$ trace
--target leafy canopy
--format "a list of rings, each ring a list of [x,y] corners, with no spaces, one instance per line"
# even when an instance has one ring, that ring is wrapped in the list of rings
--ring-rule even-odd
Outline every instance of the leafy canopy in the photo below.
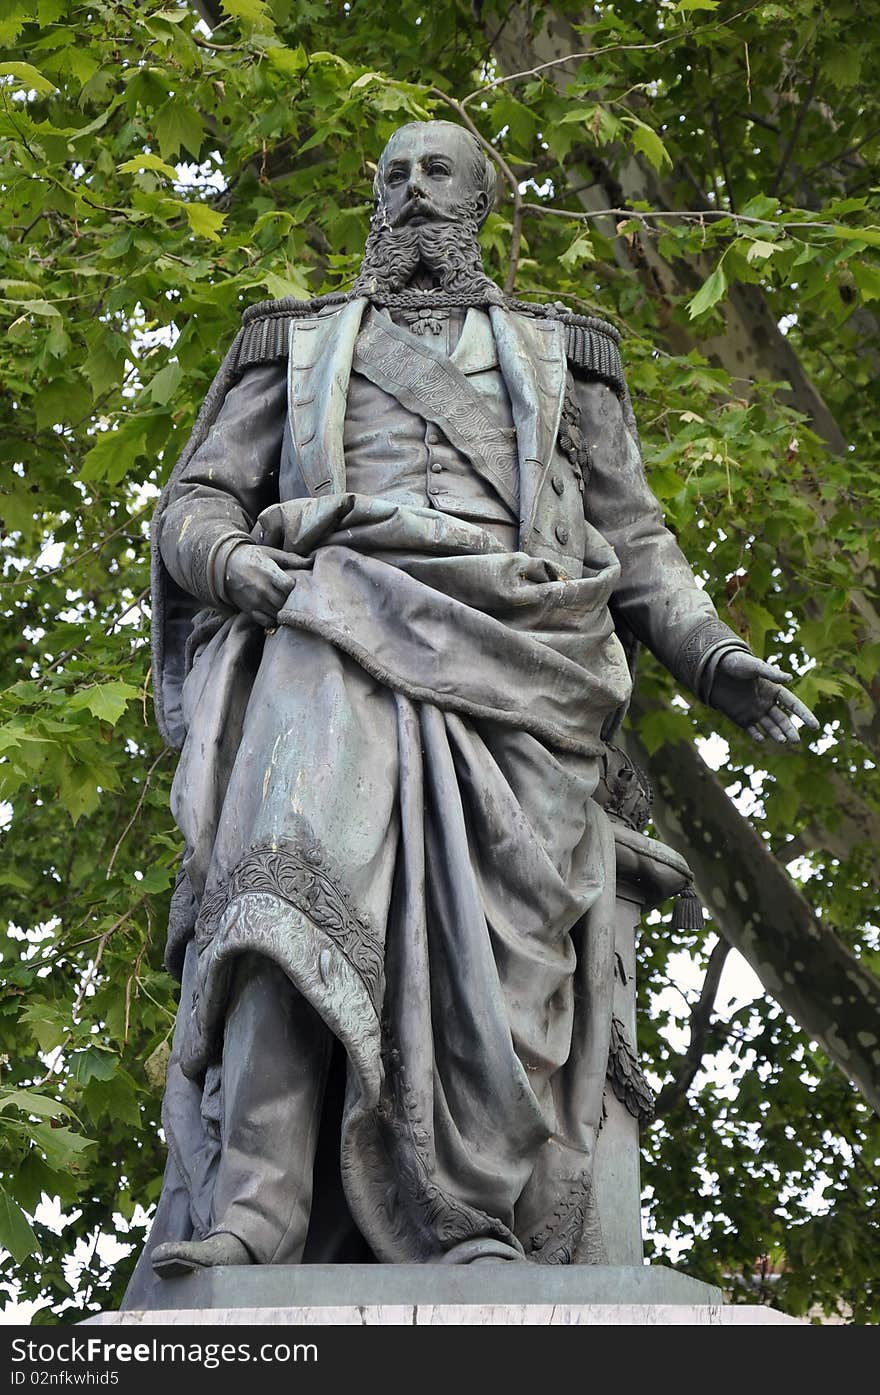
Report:
[[[851,0],[734,6],[710,0],[558,7],[591,55],[506,82],[492,62],[510,7],[484,4],[479,27],[464,0],[338,5],[315,0],[226,0],[212,32],[186,4],[6,0],[0,20],[0,163],[8,219],[0,240],[0,557],[0,657],[0,795],[6,802],[0,1111],[0,1282],[46,1304],[44,1321],[72,1299],[83,1308],[117,1305],[160,1187],[159,1103],[174,1009],[173,985],[161,969],[163,931],[180,848],[168,807],[173,767],[152,725],[148,670],[148,514],[247,303],[265,296],[306,296],[350,283],[367,233],[373,162],[397,124],[434,115],[470,120],[503,157],[514,179],[483,233],[489,271],[525,298],[559,300],[627,328],[626,355],[652,485],[720,611],[761,654],[792,666],[833,741],[824,755],[755,756],[731,727],[725,782],[751,799],[750,816],[785,863],[798,852],[805,894],[868,967],[879,967],[865,828],[878,809],[876,764],[853,734],[853,710],[869,719],[880,644],[856,603],[878,561],[878,487],[875,467],[880,131],[876,79],[880,40]],[[706,1059],[726,1058],[732,1074],[725,1094],[701,1075],[687,1103],[645,1136],[650,1225],[682,1246],[682,1265],[703,1278],[753,1272],[761,1256],[785,1254],[786,1268],[771,1297],[795,1313],[844,1298],[857,1318],[876,1317],[876,1121],[851,1087],[766,997],[716,1027]],[[739,287],[756,287],[846,435],[846,450],[834,456],[776,383],[756,380],[746,334],[739,373],[719,368],[712,344],[730,332],[724,312]],[[660,1083],[670,1078],[685,1009],[665,1006],[681,949],[704,962],[713,938],[647,926],[642,942],[643,1050]],[[655,217],[650,203],[584,218],[598,159],[612,172],[634,158],[663,183],[681,217]],[[711,714],[670,704],[670,681],[647,665],[642,683],[653,704],[641,731],[647,746],[713,732]],[[633,268],[648,245],[672,268],[703,266],[696,283],[646,285]],[[114,1269],[97,1250],[71,1268],[72,1239],[103,1233],[135,1247]],[[32,1218],[44,1193],[74,1218],[61,1235]],[[810,835],[843,825],[844,848]],[[521,67],[534,68],[527,20]]]

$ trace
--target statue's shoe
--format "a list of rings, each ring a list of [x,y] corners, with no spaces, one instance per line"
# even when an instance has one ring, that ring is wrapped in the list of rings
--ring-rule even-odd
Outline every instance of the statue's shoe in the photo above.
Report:
[[[522,1251],[494,1237],[481,1237],[458,1243],[446,1252],[440,1259],[439,1263],[463,1265],[490,1261],[515,1262],[527,1262]]]
[[[253,1263],[249,1250],[240,1239],[228,1232],[219,1232],[201,1241],[173,1241],[157,1245],[151,1254],[151,1262],[155,1272],[162,1278],[187,1274],[197,1269],[228,1265],[240,1265]]]

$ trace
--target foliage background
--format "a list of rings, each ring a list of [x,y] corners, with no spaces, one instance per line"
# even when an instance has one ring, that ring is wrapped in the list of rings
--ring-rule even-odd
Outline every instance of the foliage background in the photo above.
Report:
[[[72,0],[6,0],[0,19],[0,175],[7,209],[0,241],[0,663],[0,795],[6,802],[0,1024],[0,1288],[45,1303],[36,1321],[118,1304],[160,1184],[159,1104],[175,987],[161,970],[164,923],[180,845],[167,806],[174,763],[152,725],[148,670],[148,515],[246,304],[266,296],[306,296],[351,282],[367,232],[373,162],[396,124],[432,114],[471,122],[498,154],[504,193],[484,232],[488,269],[525,299],[557,299],[620,326],[652,485],[721,612],[763,656],[783,659],[825,727],[812,752],[759,752],[727,725],[721,782],[761,834],[762,853],[816,929],[810,962],[762,974],[767,993],[724,1023],[710,1014],[724,953],[741,938],[733,909],[698,933],[671,933],[667,917],[644,930],[642,1051],[663,1088],[660,1116],[644,1137],[650,1255],[675,1245],[681,1267],[706,1280],[743,1276],[733,1294],[801,1313],[845,1305],[855,1321],[877,1321],[877,1038],[863,1009],[876,1009],[877,664],[878,480],[876,458],[880,34],[855,0],[741,4],[700,0],[530,7],[440,1],[204,0],[200,6]],[[687,808],[677,806],[697,741],[716,730],[711,713],[672,699],[671,681],[646,662],[634,735],[654,760],[673,752],[664,798],[688,846]],[[684,949],[708,971],[704,988],[683,1005],[668,991]],[[772,910],[779,887],[754,912],[769,957],[779,953]],[[42,1196],[61,1199],[65,1228],[33,1220]],[[100,1235],[134,1245],[128,1259],[108,1265]],[[741,812],[718,835],[735,866]],[[89,1242],[83,1260],[65,1264],[76,1240]],[[723,1092],[711,1082],[719,1060],[730,1076]]]

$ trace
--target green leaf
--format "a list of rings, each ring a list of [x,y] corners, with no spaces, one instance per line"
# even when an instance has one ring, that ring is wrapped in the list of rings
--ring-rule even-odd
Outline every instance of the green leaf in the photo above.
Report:
[[[46,1119],[52,1119],[64,1116],[71,1117],[73,1111],[64,1103],[31,1090],[13,1089],[0,1092],[0,1112],[13,1108],[27,1114]]]
[[[95,401],[112,388],[121,386],[129,346],[122,336],[101,326],[95,335],[88,337],[89,351],[83,363],[83,370],[91,386],[93,397]]]
[[[822,71],[839,90],[854,87],[858,82],[861,74],[863,55],[861,49],[854,46],[844,46],[838,42],[829,47],[823,57]]]
[[[272,298],[281,298],[288,296],[299,299],[307,299],[310,293],[307,281],[302,277],[297,277],[295,272],[284,276],[268,270],[258,284],[265,286]]]
[[[740,210],[743,216],[751,218],[768,219],[776,216],[779,211],[779,202],[777,198],[763,194],[759,194],[752,197]]]
[[[91,1047],[72,1052],[67,1060],[72,1078],[81,1085],[87,1085],[91,1080],[106,1081],[112,1079],[118,1069],[118,1058],[114,1053],[98,1047]]]
[[[512,135],[522,146],[528,148],[534,140],[538,129],[538,122],[534,114],[529,108],[502,89],[502,93],[496,101],[493,110],[493,117],[503,125],[509,126]]]
[[[19,1021],[30,1029],[30,1034],[42,1052],[47,1053],[58,1047],[65,1039],[68,1023],[66,1017],[59,1012],[53,1011],[47,1004],[36,1003],[27,1005],[21,1012]]]
[[[637,152],[644,154],[654,168],[658,170],[665,166],[672,168],[672,160],[661,139],[653,129],[641,122],[637,122],[632,129],[632,143]]]
[[[134,415],[122,417],[117,427],[96,433],[95,442],[84,458],[79,478],[85,482],[105,479],[111,484],[117,484],[126,474],[146,448],[147,422]]]
[[[0,1187],[0,1246],[8,1251],[17,1265],[22,1263],[32,1254],[40,1254],[39,1243],[23,1211],[3,1187]]]
[[[31,888],[28,880],[10,868],[0,871],[0,886],[5,886],[15,890],[29,891]]]
[[[138,1093],[134,1081],[124,1070],[117,1070],[109,1080],[103,1081],[92,1080],[83,1089],[83,1101],[93,1119],[107,1118],[139,1129],[143,1123],[138,1103]]]
[[[155,403],[164,406],[172,399],[179,387],[183,376],[182,369],[178,361],[173,360],[168,363],[151,379],[146,391],[146,396]]]
[[[157,172],[172,180],[177,180],[177,171],[158,156],[152,153],[143,153],[128,160],[118,166],[118,173],[135,173],[147,170]]]
[[[748,639],[754,652],[759,657],[764,657],[766,638],[768,633],[773,634],[777,633],[779,628],[778,621],[765,607],[753,601],[743,603],[742,609],[746,619],[748,630]]]
[[[746,253],[746,258],[749,263],[757,259],[766,259],[773,255],[778,249],[775,244],[757,239],[749,243]]]
[[[246,27],[261,27],[261,32],[270,33],[274,32],[274,22],[268,7],[266,0],[220,0],[223,11],[233,18],[241,20]]]
[[[60,320],[61,313],[58,307],[42,299],[20,302],[24,307],[26,313],[30,315],[36,315],[40,317]]]
[[[75,826],[83,815],[90,815],[99,807],[100,797],[94,772],[89,766],[65,757],[58,778],[58,797],[62,806],[66,810]]]
[[[720,263],[703,284],[696,294],[688,304],[689,318],[694,319],[703,314],[722,299],[727,289],[727,279],[722,265]]]
[[[226,216],[209,207],[205,202],[181,202],[181,206],[184,210],[191,230],[195,235],[204,237],[215,242],[219,241],[219,230],[223,225]]]
[[[849,267],[856,285],[864,301],[869,301],[880,298],[880,268],[861,261],[850,261]]]
[[[695,11],[713,11],[717,9],[721,0],[679,0],[675,8],[675,12],[684,13]]]
[[[880,228],[873,225],[861,228],[854,228],[838,223],[832,223],[828,229],[837,237],[849,241],[857,241],[869,246],[880,247]]]
[[[6,84],[0,83],[0,87],[6,87],[32,89],[44,95],[55,91],[55,84],[46,78],[39,70],[29,63],[25,62],[0,63],[0,78],[12,78],[16,80],[12,83]]]
[[[57,1196],[63,1202],[75,1201],[76,1189],[73,1178],[49,1168],[34,1148],[29,1148],[26,1155],[15,1173],[15,1198],[25,1212],[33,1215],[44,1194],[52,1199]]]
[[[107,683],[99,684],[80,690],[69,699],[69,706],[72,711],[87,709],[98,719],[115,726],[129,703],[140,696],[138,689],[121,680],[113,680]]]
[[[163,160],[177,157],[183,148],[198,160],[204,135],[204,122],[194,107],[174,95],[155,116],[155,128]]]
[[[558,117],[557,125],[561,127],[568,125],[583,125],[585,135],[604,145],[615,139],[622,131],[622,122],[605,107],[599,104],[584,107],[576,107]]]
[[[94,55],[76,45],[72,45],[65,55],[65,65],[82,86],[90,79],[100,66],[99,61]]]
[[[595,260],[595,253],[589,233],[580,233],[559,258],[560,264],[570,269],[584,262]]]
[[[94,1146],[92,1141],[64,1126],[60,1127],[46,1124],[32,1125],[31,1134],[35,1146],[43,1154],[48,1165],[54,1169],[76,1168],[83,1153]]]
[[[309,60],[308,55],[301,44],[293,48],[281,46],[274,46],[269,49],[267,55],[270,64],[289,76],[296,76],[307,68]]]

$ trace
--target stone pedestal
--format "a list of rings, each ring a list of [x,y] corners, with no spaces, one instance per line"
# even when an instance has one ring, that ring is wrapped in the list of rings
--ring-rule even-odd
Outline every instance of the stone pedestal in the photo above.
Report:
[[[691,872],[682,856],[664,844],[615,821],[617,863],[616,950],[613,1013],[623,1025],[630,1044],[637,1046],[636,1013],[636,931],[644,913],[685,888],[691,881]],[[599,1136],[595,1166],[596,1196],[610,1266],[638,1266],[643,1260],[639,1163],[639,1123],[614,1093],[609,1082],[605,1092],[605,1117]]]
[[[618,1267],[522,1265],[500,1261],[471,1266],[433,1265],[329,1265],[221,1267],[164,1281],[167,1306],[161,1310],[106,1313],[85,1320],[89,1325],[230,1326],[254,1324],[311,1327],[327,1325],[365,1326],[656,1325],[716,1325],[792,1322],[788,1317],[763,1307],[723,1306],[720,1290],[661,1266]]]

